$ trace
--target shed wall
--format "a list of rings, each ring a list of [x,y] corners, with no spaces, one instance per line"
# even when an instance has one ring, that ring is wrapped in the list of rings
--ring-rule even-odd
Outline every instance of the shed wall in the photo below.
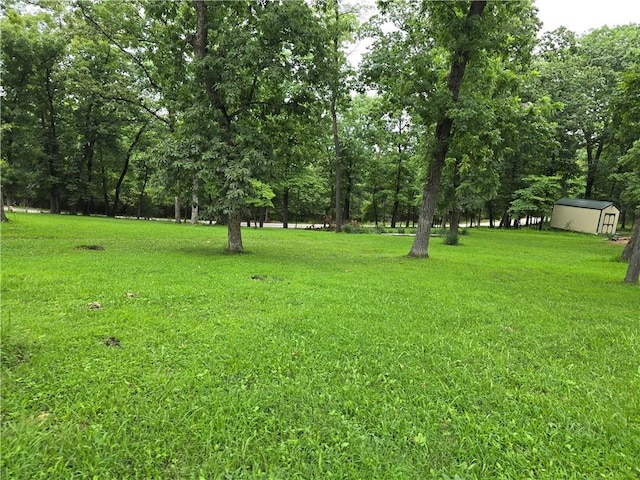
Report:
[[[619,215],[618,209],[612,205],[602,210],[576,207],[563,205],[554,205],[550,226],[555,228],[593,234],[606,233],[615,234]]]
[[[550,227],[555,228],[580,232],[597,234],[597,232],[601,210],[597,210],[561,205],[554,205]]]

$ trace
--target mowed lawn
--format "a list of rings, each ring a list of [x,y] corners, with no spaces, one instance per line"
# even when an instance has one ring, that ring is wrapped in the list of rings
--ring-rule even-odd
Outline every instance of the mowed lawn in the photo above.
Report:
[[[107,478],[174,479],[254,478],[291,479],[605,478],[632,479],[640,478],[640,288],[622,283],[627,266],[617,260],[623,248],[598,237],[571,233],[474,229],[454,247],[432,238],[429,260],[406,259],[413,238],[381,235],[352,235],[300,230],[243,229],[246,255],[225,255],[226,229],[218,227],[177,225],[171,223],[13,213],[10,224],[2,225],[2,388],[1,479]]]

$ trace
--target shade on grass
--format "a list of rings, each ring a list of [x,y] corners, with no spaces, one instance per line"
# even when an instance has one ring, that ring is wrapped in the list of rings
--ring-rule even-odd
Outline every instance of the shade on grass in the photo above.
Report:
[[[594,236],[553,232],[472,230],[456,248],[432,241],[429,260],[406,259],[412,238],[290,230],[244,230],[246,255],[224,254],[226,231],[222,228],[66,216],[16,215],[2,229],[2,403],[1,478],[238,478],[601,478],[637,478],[640,453],[640,289],[622,283],[626,265],[617,261],[622,248]]]

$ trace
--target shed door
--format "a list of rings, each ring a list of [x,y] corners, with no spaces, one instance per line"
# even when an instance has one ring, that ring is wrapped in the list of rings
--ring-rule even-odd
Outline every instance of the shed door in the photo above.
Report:
[[[615,231],[615,225],[616,215],[613,213],[606,213],[604,216],[602,227],[602,233],[614,233]]]

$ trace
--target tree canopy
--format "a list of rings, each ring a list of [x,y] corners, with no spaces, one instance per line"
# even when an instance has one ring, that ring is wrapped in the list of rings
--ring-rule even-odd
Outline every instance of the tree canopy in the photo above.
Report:
[[[2,192],[4,204],[47,208],[52,212],[190,218],[192,222],[213,221],[229,226],[229,251],[242,252],[241,221],[275,219],[287,226],[291,220],[329,225],[363,221],[392,227],[418,225],[412,256],[427,257],[430,226],[447,221],[455,231],[461,218],[487,218],[492,226],[512,227],[523,218],[545,219],[556,196],[571,196],[612,200],[621,210],[623,224],[635,215],[638,205],[638,178],[640,25],[605,27],[580,35],[563,28],[542,34],[533,2],[380,0],[376,14],[364,23],[354,8],[338,0],[236,1],[83,1],[6,2],[0,21],[2,32]],[[360,65],[350,65],[346,56],[357,36],[368,36],[373,42]]]

